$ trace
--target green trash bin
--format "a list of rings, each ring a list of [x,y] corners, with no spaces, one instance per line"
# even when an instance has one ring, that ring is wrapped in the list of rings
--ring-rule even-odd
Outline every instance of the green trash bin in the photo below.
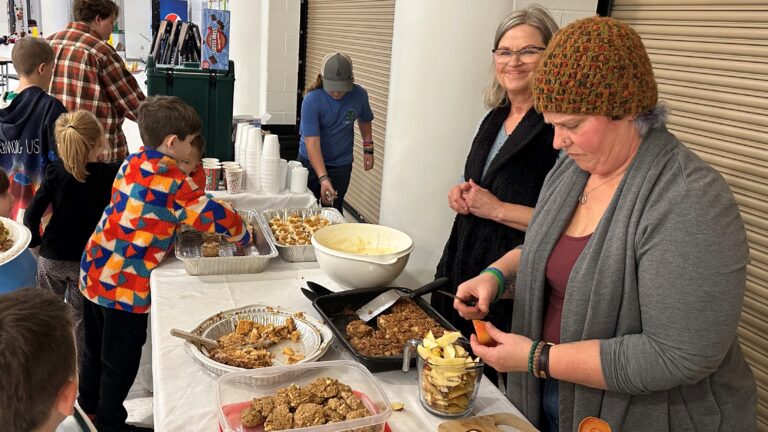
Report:
[[[202,135],[207,142],[206,157],[214,157],[224,161],[234,160],[231,138],[233,115],[233,104],[235,73],[233,61],[229,60],[229,70],[225,71],[204,70],[199,68],[199,64],[195,63],[180,66],[166,65],[156,65],[153,56],[149,56],[146,70],[148,95],[166,95],[178,97],[194,108],[202,119],[203,126]]]

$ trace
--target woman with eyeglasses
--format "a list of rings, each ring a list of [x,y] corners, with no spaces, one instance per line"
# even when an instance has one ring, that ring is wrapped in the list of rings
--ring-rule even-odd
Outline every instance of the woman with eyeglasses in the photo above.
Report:
[[[527,8],[515,11],[503,19],[496,30],[491,57],[491,78],[485,94],[485,105],[489,110],[480,122],[468,154],[462,180],[448,192],[448,205],[457,215],[436,272],[436,277],[448,277],[450,291],[455,293],[459,284],[476,276],[511,249],[521,244],[545,177],[555,162],[558,153],[552,147],[553,130],[533,108],[532,77],[544,50],[558,27],[547,11],[540,6],[532,5]],[[452,300],[442,296],[432,296],[431,304],[467,337],[472,333],[472,324],[464,319],[454,310]],[[512,305],[512,300],[507,299],[495,304],[488,318],[501,328],[509,329]],[[492,380],[497,378],[492,368],[486,368],[486,373]]]

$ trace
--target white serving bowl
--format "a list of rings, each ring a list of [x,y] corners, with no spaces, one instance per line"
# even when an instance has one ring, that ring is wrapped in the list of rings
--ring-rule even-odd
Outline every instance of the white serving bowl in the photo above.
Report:
[[[315,232],[311,239],[319,266],[334,281],[345,288],[368,288],[386,285],[398,277],[407,264],[414,243],[407,234],[393,228],[380,225],[357,223],[346,224],[330,225]]]

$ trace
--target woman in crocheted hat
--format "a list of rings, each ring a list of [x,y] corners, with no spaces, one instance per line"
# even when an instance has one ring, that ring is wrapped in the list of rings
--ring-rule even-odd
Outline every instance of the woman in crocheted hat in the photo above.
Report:
[[[547,11],[538,5],[532,5],[526,8],[514,11],[503,19],[496,30],[491,58],[491,77],[485,96],[485,105],[489,110],[480,121],[467,158],[461,180],[448,192],[448,205],[456,214],[450,235],[446,243],[435,277],[449,277],[449,291],[455,292],[459,284],[473,277],[513,248],[522,243],[545,177],[555,163],[557,152],[552,145],[554,130],[533,107],[532,83],[534,73],[544,51],[558,27]],[[438,311],[467,336],[473,332],[472,324],[461,317],[453,308],[453,300],[444,296],[432,296],[431,303]],[[493,305],[487,319],[508,330],[512,311],[512,299],[505,299]],[[488,367],[484,370],[490,379],[498,379],[492,368]]]
[[[507,396],[541,430],[578,430],[581,422],[615,431],[744,431],[756,429],[756,391],[754,377],[742,354],[736,333],[744,294],[748,253],[745,231],[734,197],[722,177],[685,146],[665,127],[666,110],[658,106],[657,88],[649,58],[638,35],[629,26],[611,18],[594,17],[573,22],[555,35],[533,79],[534,106],[555,129],[554,147],[563,153],[545,182],[522,248],[514,249],[492,265],[502,271],[503,279],[486,272],[458,287],[459,296],[479,298],[478,307],[453,304],[464,318],[481,319],[506,280],[516,279],[511,334],[487,326],[496,347],[481,346],[473,335],[472,349],[495,369],[509,372]]]

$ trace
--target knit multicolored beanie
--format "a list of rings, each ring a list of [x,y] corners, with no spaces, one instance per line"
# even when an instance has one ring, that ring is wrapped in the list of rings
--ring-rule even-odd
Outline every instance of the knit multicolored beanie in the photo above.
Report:
[[[595,114],[616,118],[629,114],[639,114],[655,107],[658,99],[657,88],[650,60],[639,35],[628,25],[615,19],[602,17],[592,17],[573,22],[556,33],[552,39],[535,73],[533,82],[534,106],[540,112]]]

